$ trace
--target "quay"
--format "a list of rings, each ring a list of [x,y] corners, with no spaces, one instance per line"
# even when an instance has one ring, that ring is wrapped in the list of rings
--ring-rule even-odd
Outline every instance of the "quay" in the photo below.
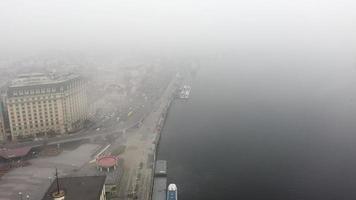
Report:
[[[167,161],[163,160],[157,160],[155,164],[155,170],[152,195],[152,200],[166,200],[167,188]]]

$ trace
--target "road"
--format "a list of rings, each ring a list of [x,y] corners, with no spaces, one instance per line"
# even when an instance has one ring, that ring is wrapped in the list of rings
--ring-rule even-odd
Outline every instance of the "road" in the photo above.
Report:
[[[155,110],[147,116],[143,122],[141,127],[134,131],[124,134],[126,149],[124,153],[119,156],[123,161],[123,173],[121,181],[119,185],[118,196],[122,199],[132,199],[136,198],[144,200],[149,200],[152,184],[154,156],[156,148],[156,142],[160,133],[158,133],[156,127],[163,113],[165,113],[169,104],[173,97],[173,94],[177,86],[175,81],[172,81],[160,99],[154,105]]]

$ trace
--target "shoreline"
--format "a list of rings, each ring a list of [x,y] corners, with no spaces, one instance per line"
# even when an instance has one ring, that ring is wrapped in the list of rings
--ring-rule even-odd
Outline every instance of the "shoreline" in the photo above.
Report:
[[[139,199],[148,200],[152,199],[152,195],[154,176],[155,164],[163,127],[171,105],[174,99],[176,91],[179,86],[179,83],[176,77],[172,77],[171,81],[167,85],[160,97],[156,101],[151,112],[139,119],[142,119],[130,130],[124,135],[124,142],[126,146],[126,150],[120,155],[123,162],[123,174],[118,186],[118,198],[121,199],[135,198]]]
[[[179,80],[175,78],[175,89],[172,93],[168,101],[168,102],[164,108],[161,113],[161,116],[158,121],[157,126],[157,133],[154,143],[155,144],[154,153],[153,166],[151,176],[151,187],[150,191],[149,200],[152,200],[154,183],[155,177],[155,173],[154,175],[155,170],[158,152],[161,140],[163,129],[165,125],[171,108],[173,103],[176,99],[176,93],[183,81],[182,82],[178,82]],[[167,171],[167,177],[168,175],[168,169]]]
[[[173,102],[175,99],[175,95],[177,88],[175,88],[175,89],[171,95],[168,102],[162,112],[157,124],[157,128],[156,129],[157,133],[154,143],[155,144],[154,149],[153,159],[151,175],[151,180],[150,189],[149,200],[152,200],[154,183],[154,173],[156,166],[157,156],[160,143],[162,135],[163,129],[165,125],[169,112]],[[178,83],[173,83],[176,84]]]

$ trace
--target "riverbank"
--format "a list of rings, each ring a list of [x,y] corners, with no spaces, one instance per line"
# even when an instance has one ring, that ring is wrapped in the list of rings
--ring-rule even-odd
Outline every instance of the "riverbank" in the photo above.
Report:
[[[145,117],[137,128],[133,130],[128,130],[124,133],[123,138],[126,148],[124,152],[120,156],[121,161],[123,164],[123,172],[118,189],[118,199],[125,199],[134,198],[146,200],[151,199],[155,157],[160,138],[161,130],[164,124],[164,120],[167,115],[171,102],[174,98],[174,94],[178,86],[176,77],[174,78],[167,87],[161,98],[158,99],[154,106],[154,110]]]

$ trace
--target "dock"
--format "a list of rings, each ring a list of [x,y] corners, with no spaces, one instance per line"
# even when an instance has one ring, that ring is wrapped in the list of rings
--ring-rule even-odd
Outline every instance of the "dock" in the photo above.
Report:
[[[157,160],[155,164],[155,169],[153,185],[152,198],[152,200],[166,200],[167,188],[167,161],[163,160]]]

